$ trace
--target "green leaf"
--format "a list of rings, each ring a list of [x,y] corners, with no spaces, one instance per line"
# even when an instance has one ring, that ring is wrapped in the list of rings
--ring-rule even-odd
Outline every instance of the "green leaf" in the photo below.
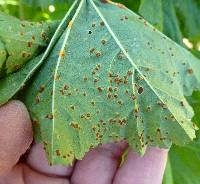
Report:
[[[75,8],[75,3],[72,7],[72,8],[66,15],[61,22],[56,31],[54,30],[55,33],[50,42],[45,52],[39,56],[34,58],[30,61],[21,69],[16,72],[12,74],[9,74],[7,77],[0,79],[0,105],[4,104],[5,103],[9,100],[22,88],[23,88],[26,83],[35,72],[41,65],[52,49],[55,43],[63,32],[64,28],[65,28],[67,23],[69,22],[71,18],[71,14],[73,13],[73,9]]]
[[[199,41],[200,37],[200,6],[196,3],[199,1],[193,0],[175,0],[174,3],[176,7],[177,12],[180,22],[181,20],[182,26],[182,30],[185,37],[191,39],[189,40]]]
[[[115,140],[127,140],[132,148],[143,154],[147,146],[157,146],[168,149],[172,143],[183,145],[191,141],[195,136],[195,128],[192,122],[193,111],[183,95],[190,95],[194,89],[198,89],[200,76],[199,67],[199,61],[193,55],[158,31],[143,19],[120,4],[102,2],[98,0],[81,0],[74,16],[44,63],[24,94],[24,100],[34,120],[40,126],[41,137],[46,149],[48,158],[50,163],[69,164],[75,159],[82,159],[86,152],[97,145]]]
[[[3,76],[3,68],[6,61],[6,59],[7,53],[3,43],[0,41],[0,78],[2,74]]]
[[[183,147],[173,146],[169,153],[169,155],[171,166],[171,171],[166,171],[168,172],[164,174],[166,174],[169,172],[171,172],[173,176],[173,180],[175,184],[199,184],[200,172],[199,174],[200,166],[200,139],[198,139],[198,140],[191,144],[185,147]],[[171,184],[168,180],[164,180],[163,184]]]
[[[172,173],[172,169],[171,164],[170,157],[168,157],[167,166],[166,164],[165,173],[163,179],[163,184],[174,184],[174,179]]]
[[[139,13],[147,20],[158,29],[161,31],[163,31],[163,17],[162,4],[162,0],[154,0],[148,1],[150,0],[141,0],[140,8],[139,9]]]
[[[180,29],[180,24],[178,18],[177,18],[173,0],[164,0],[163,3],[163,12],[164,16],[163,29],[163,33],[169,37],[176,42],[183,46],[183,42],[182,40],[183,38],[182,33]]]
[[[46,8],[50,5],[61,4],[71,3],[74,1],[72,0],[21,0],[22,2],[23,3],[29,5],[33,7],[37,7]]]
[[[151,1],[147,0],[143,0],[138,11],[141,15],[158,29],[164,33],[166,35],[181,45],[183,45],[182,38],[182,34],[180,28],[179,21],[176,15],[174,0],[167,0],[163,1],[159,0],[155,0]]]
[[[200,141],[199,132],[198,130],[197,138],[194,142],[184,147],[173,146],[170,150],[169,155],[168,161],[163,181],[163,184],[183,184],[181,183],[188,184],[198,184],[199,182],[200,175],[199,171],[200,167],[200,156],[199,158],[200,152]],[[194,115],[193,120],[199,127],[200,125],[200,116],[199,118],[200,110],[200,92],[195,91],[191,96],[187,98],[190,104],[193,108],[195,113],[195,117]]]
[[[1,62],[0,68],[1,70],[5,70],[6,73],[12,73],[19,69],[20,68],[31,59],[37,55],[44,47],[46,47],[51,37],[53,32],[57,26],[57,22],[51,23],[35,23],[24,21],[20,21],[20,20],[0,12],[0,40],[3,44],[1,47],[3,46],[4,50],[3,52],[0,52],[0,64]],[[5,50],[6,52],[6,60],[5,57]]]

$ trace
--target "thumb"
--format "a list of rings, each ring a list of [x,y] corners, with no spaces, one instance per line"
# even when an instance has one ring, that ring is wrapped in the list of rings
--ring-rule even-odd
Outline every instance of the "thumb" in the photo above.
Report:
[[[2,175],[8,172],[18,161],[21,155],[27,150],[30,145],[32,141],[32,130],[31,121],[29,117],[29,115],[24,104],[19,101],[11,101],[5,105],[0,108],[0,175]]]

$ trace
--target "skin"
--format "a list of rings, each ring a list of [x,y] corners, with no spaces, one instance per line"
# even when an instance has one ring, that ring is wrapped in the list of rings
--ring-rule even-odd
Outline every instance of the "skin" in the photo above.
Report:
[[[149,148],[144,156],[145,157],[140,157],[130,149],[126,160],[123,165],[119,168],[119,160],[121,155],[127,147],[127,143],[110,144],[104,145],[93,150],[86,154],[86,155],[82,161],[76,161],[72,167],[56,166],[48,166],[42,146],[38,144],[33,144],[30,148],[33,138],[31,123],[29,115],[25,106],[19,101],[11,101],[0,108],[0,184],[80,184],[153,184],[161,184],[166,163],[167,157],[167,150],[155,148]],[[28,150],[27,158],[23,162],[18,159]]]

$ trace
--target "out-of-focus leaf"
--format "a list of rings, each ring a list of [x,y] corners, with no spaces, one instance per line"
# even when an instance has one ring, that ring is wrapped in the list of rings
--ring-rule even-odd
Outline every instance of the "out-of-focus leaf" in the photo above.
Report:
[[[147,20],[158,29],[158,30],[163,31],[163,15],[162,0],[150,0],[152,1],[146,0],[141,0],[140,8],[139,9],[139,13]]]
[[[58,24],[57,22],[55,23],[36,23],[24,21],[20,21],[20,20],[10,16],[3,13],[0,13],[0,41],[1,43],[0,48],[3,48],[4,50],[0,52],[0,71],[5,70],[5,73],[10,73],[14,72],[20,68],[28,61],[34,57],[45,47],[46,47],[54,31]]]
[[[166,166],[165,173],[163,179],[163,184],[175,184],[174,181],[172,170],[171,166],[170,157],[168,157],[168,161]]]
[[[24,94],[24,100],[35,122],[40,126],[41,134],[50,164],[69,164],[75,159],[81,159],[89,149],[95,147],[99,144],[122,139],[127,140],[132,148],[143,154],[147,146],[157,146],[165,148],[169,148],[172,142],[179,145],[183,145],[195,137],[195,127],[191,120],[193,112],[183,95],[190,95],[193,90],[200,87],[199,61],[193,55],[158,31],[145,20],[132,12],[122,5],[108,1],[90,0],[81,0],[74,16],[50,54]]]
[[[176,42],[181,45],[183,45],[183,43],[182,39],[183,39],[181,30],[180,29],[179,21],[176,15],[175,9],[174,5],[173,0],[164,0],[163,3],[163,14],[164,19],[163,26],[163,33]]]
[[[192,143],[184,147],[172,146],[169,153],[169,158],[163,182],[163,184],[170,184],[169,180],[169,174],[171,173],[170,179],[172,176],[172,180],[175,182],[171,184],[174,184],[199,184],[200,178],[200,171],[199,173],[200,167],[200,140],[199,133],[198,131],[197,138],[193,143]],[[194,115],[193,120],[197,125],[199,128],[200,126],[200,115],[199,117],[200,111],[200,91],[195,91],[192,96],[188,97],[189,102],[193,108],[195,113],[195,117]]]
[[[198,139],[198,140],[189,145],[185,147],[183,147],[173,146],[169,153],[169,155],[171,166],[171,170],[173,177],[174,184],[199,184],[200,178],[200,139]],[[172,184],[167,181],[169,180],[165,180],[164,179],[163,184]],[[166,178],[169,171],[167,169],[164,178]]]
[[[151,1],[147,0],[142,0],[141,3],[139,10],[138,10],[141,15],[158,29],[164,33],[166,35],[181,45],[182,45],[182,34],[180,28],[178,19],[177,19],[173,0],[164,0],[166,1],[159,0],[155,0]]]
[[[196,0],[174,0],[174,4],[175,4],[178,16],[182,24],[182,31],[185,37],[190,39],[191,40],[195,40],[199,41],[200,39],[200,8]]]
[[[28,4],[29,6],[36,7],[46,8],[50,5],[61,4],[71,3],[70,4],[74,1],[72,0],[21,0],[21,2],[25,3],[23,4]]]

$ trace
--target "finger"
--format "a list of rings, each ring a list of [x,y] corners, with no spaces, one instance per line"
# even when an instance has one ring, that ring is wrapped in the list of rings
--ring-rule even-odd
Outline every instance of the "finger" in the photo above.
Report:
[[[29,166],[24,166],[24,183],[27,184],[69,184],[69,181],[68,180],[64,178],[54,177],[47,176],[40,173],[36,172],[28,167]]]
[[[72,172],[73,168],[72,167],[56,166],[49,166],[46,157],[43,147],[41,144],[36,144],[32,147],[27,159],[27,164],[32,168],[35,170],[36,170],[41,173],[46,174],[53,176],[70,176]]]
[[[91,151],[87,154],[86,155],[82,161],[78,161],[75,167],[74,171],[72,175],[71,182],[73,184],[84,184],[82,183],[89,184],[110,184],[112,181],[118,166],[119,160],[119,158],[126,147],[127,145],[124,143],[119,143],[117,144],[110,144],[98,147],[98,148]]]
[[[151,183],[156,184],[161,184],[166,164],[168,151],[163,149],[153,148],[149,148],[146,153],[143,157],[139,157],[137,153],[133,153],[133,151],[129,151],[127,158],[125,162],[116,174],[114,181],[114,184],[147,184]]]
[[[12,101],[7,104],[1,107],[0,110],[0,174],[6,173],[9,170],[16,164],[20,157],[27,149],[31,143],[32,141],[32,127],[28,112],[27,111],[25,107],[21,102],[17,101]]]
[[[6,176],[0,176],[0,184],[24,184],[23,173],[23,166],[24,165],[20,164],[16,166],[8,173],[7,174]]]

